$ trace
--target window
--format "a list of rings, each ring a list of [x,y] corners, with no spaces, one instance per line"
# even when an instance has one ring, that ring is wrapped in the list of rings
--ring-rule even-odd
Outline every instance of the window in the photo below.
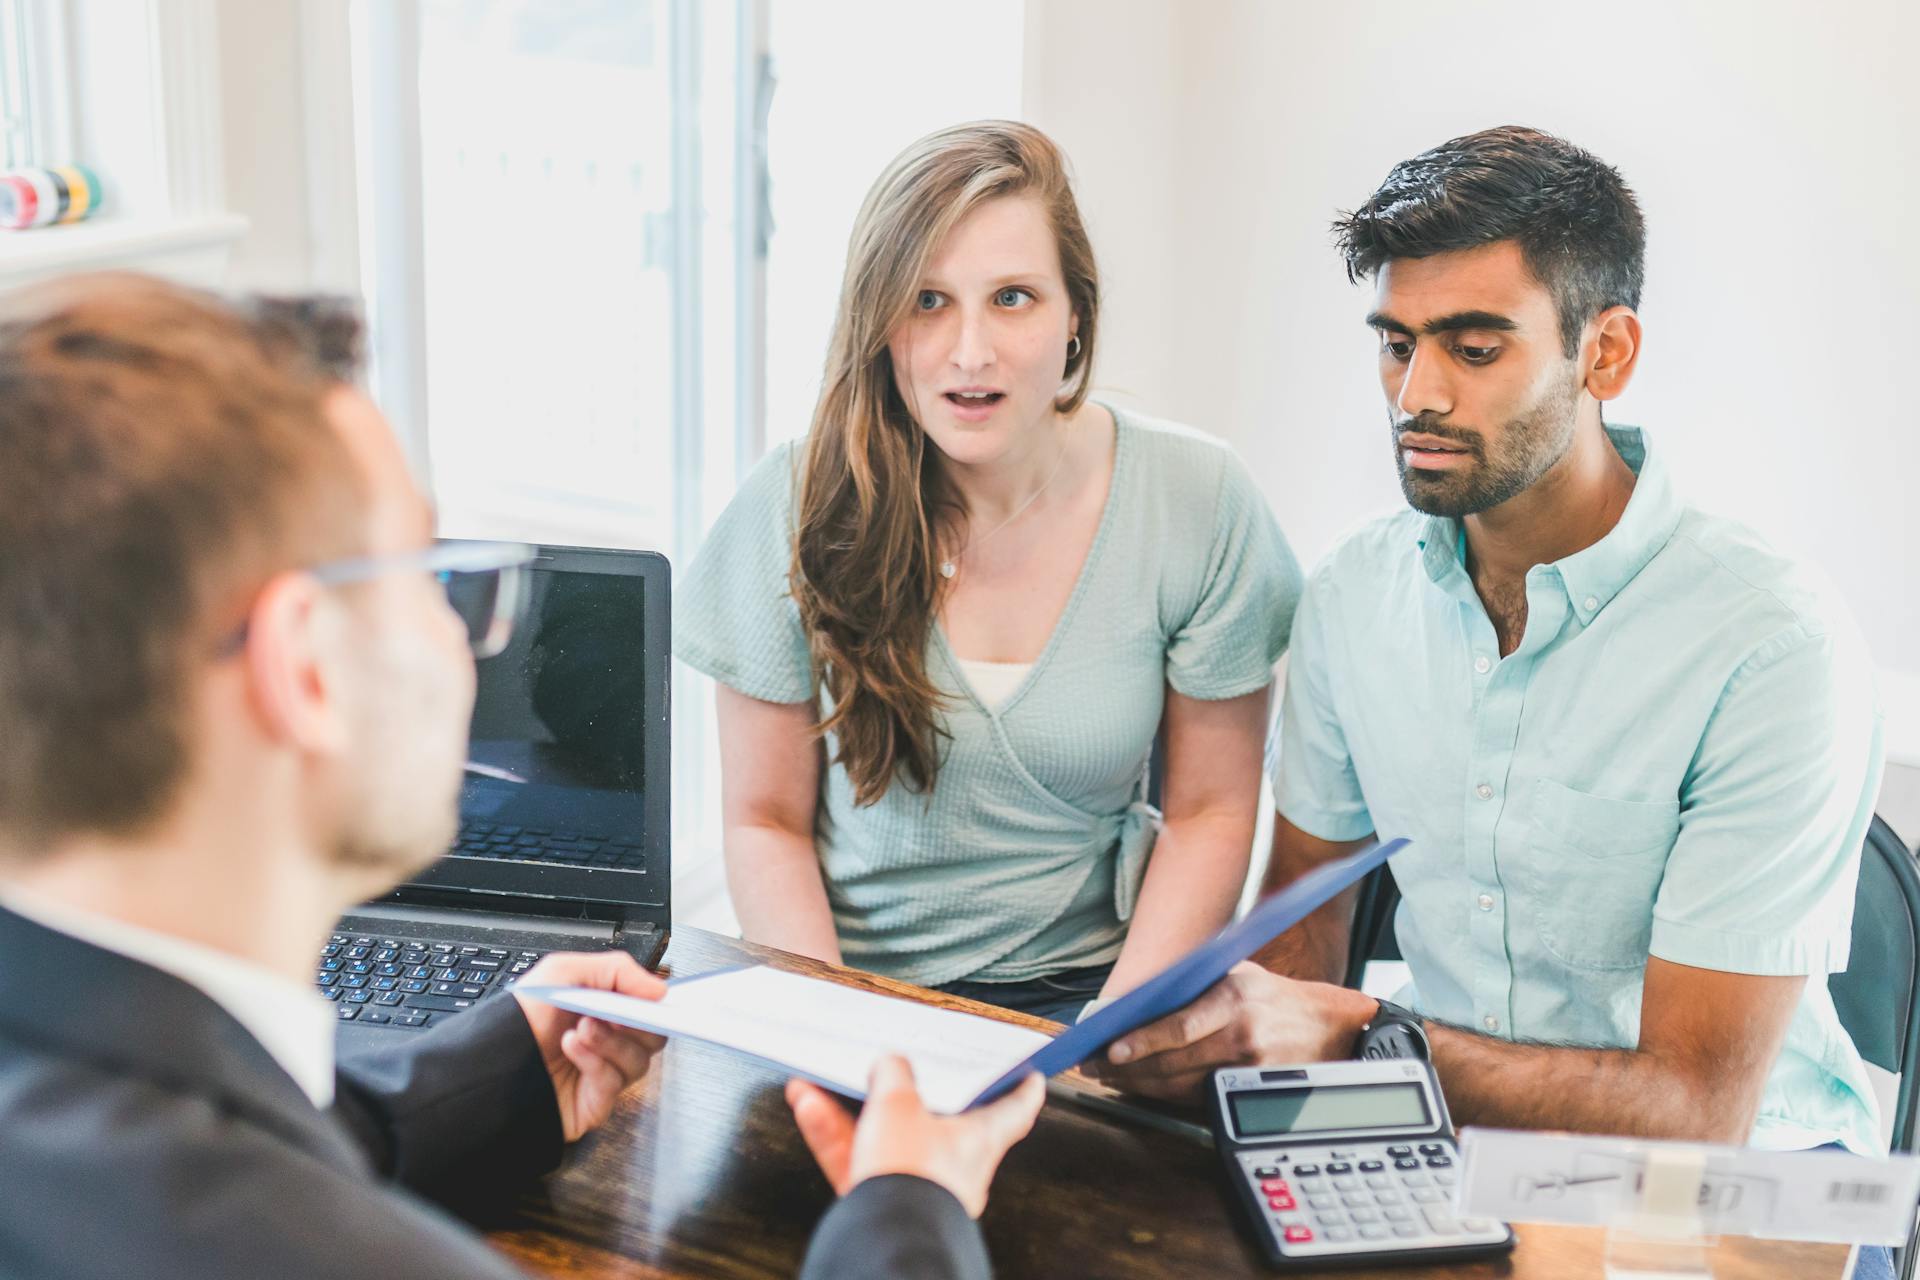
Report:
[[[30,99],[27,12],[26,0],[0,0],[0,162],[8,169],[31,163],[35,160]]]
[[[371,316],[374,390],[411,445],[448,535],[663,550],[682,568],[737,479],[736,461],[756,452],[739,410],[741,369],[752,367],[761,236],[756,147],[737,122],[755,120],[763,69],[755,47],[757,0],[361,0],[354,12],[362,273]],[[675,722],[675,826],[706,813],[707,706],[681,678]]]
[[[727,208],[722,180],[731,181],[731,136],[715,137],[699,88],[699,47],[727,34],[699,28],[720,8],[679,0],[419,0],[413,94],[417,107],[415,190],[371,190],[378,218],[419,220],[418,289],[404,304],[416,314],[421,343],[406,377],[424,413],[416,425],[445,530],[452,534],[678,550],[701,526],[697,477],[732,438],[732,422],[709,424],[707,397],[706,338],[727,336],[729,256],[730,225],[706,211]]]

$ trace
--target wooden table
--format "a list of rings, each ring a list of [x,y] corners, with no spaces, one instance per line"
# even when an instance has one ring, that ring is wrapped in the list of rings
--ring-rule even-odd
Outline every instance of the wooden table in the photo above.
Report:
[[[610,1122],[571,1151],[561,1167],[492,1229],[491,1242],[536,1274],[572,1277],[791,1277],[797,1272],[810,1232],[833,1198],[799,1137],[783,1097],[784,1075],[753,1060],[694,1042],[673,1041],[656,1061],[648,1077],[624,1096]],[[1211,1146],[1092,1112],[1056,1098],[1051,1099],[1030,1137],[1011,1152],[994,1184],[982,1225],[999,1278],[1253,1277],[1271,1275],[1230,1218]],[[1563,1280],[1602,1276],[1603,1234],[1597,1230],[1521,1225],[1513,1255],[1487,1262],[1338,1274],[1391,1277],[1512,1277]],[[750,960],[1049,1030],[1053,1024],[686,928],[677,928],[664,967],[684,976]],[[1718,1280],[1839,1278],[1848,1255],[1845,1247],[1725,1239],[1716,1250]],[[1072,1075],[1054,1086],[1105,1091]]]

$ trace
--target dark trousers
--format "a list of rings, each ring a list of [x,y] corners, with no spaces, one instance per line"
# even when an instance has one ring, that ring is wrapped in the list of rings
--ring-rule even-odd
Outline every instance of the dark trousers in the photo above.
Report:
[[[1098,996],[1113,968],[1110,964],[1067,970],[1019,982],[982,982],[961,979],[935,988],[945,993],[1068,1024],[1075,1021],[1086,1004]]]

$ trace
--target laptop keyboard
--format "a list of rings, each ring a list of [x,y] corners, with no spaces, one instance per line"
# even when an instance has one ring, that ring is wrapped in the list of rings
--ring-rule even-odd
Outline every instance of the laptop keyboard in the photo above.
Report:
[[[642,846],[608,837],[548,828],[532,828],[463,819],[452,852],[462,855],[501,859],[569,863],[586,867],[606,868],[647,873],[646,855]]]
[[[425,1028],[495,993],[511,988],[545,952],[449,942],[335,933],[321,954],[316,979],[321,995],[335,1003],[340,1020],[411,1030]]]

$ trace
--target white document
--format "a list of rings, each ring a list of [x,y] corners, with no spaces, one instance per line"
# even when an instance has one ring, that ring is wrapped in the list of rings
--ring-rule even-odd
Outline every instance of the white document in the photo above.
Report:
[[[675,981],[661,1001],[645,1000],[589,988],[519,987],[515,992],[584,1014],[666,1035],[690,1037],[745,1052],[855,1098],[863,1098],[875,1063],[886,1054],[899,1054],[910,1062],[921,1097],[931,1112],[957,1114],[1001,1077],[1052,1039],[1038,1032],[970,1014],[946,1010],[757,965]]]
[[[1920,1157],[1867,1158],[1836,1151],[1784,1152],[1611,1137],[1466,1128],[1459,1134],[1462,1174],[1459,1196],[1461,1213],[1516,1221],[1605,1226],[1622,1225],[1645,1213],[1677,1218],[1697,1213],[1701,1235],[1733,1234],[1787,1240],[1904,1245],[1920,1196]],[[1698,1172],[1693,1206],[1645,1205],[1648,1167],[1662,1151],[1693,1154]]]

